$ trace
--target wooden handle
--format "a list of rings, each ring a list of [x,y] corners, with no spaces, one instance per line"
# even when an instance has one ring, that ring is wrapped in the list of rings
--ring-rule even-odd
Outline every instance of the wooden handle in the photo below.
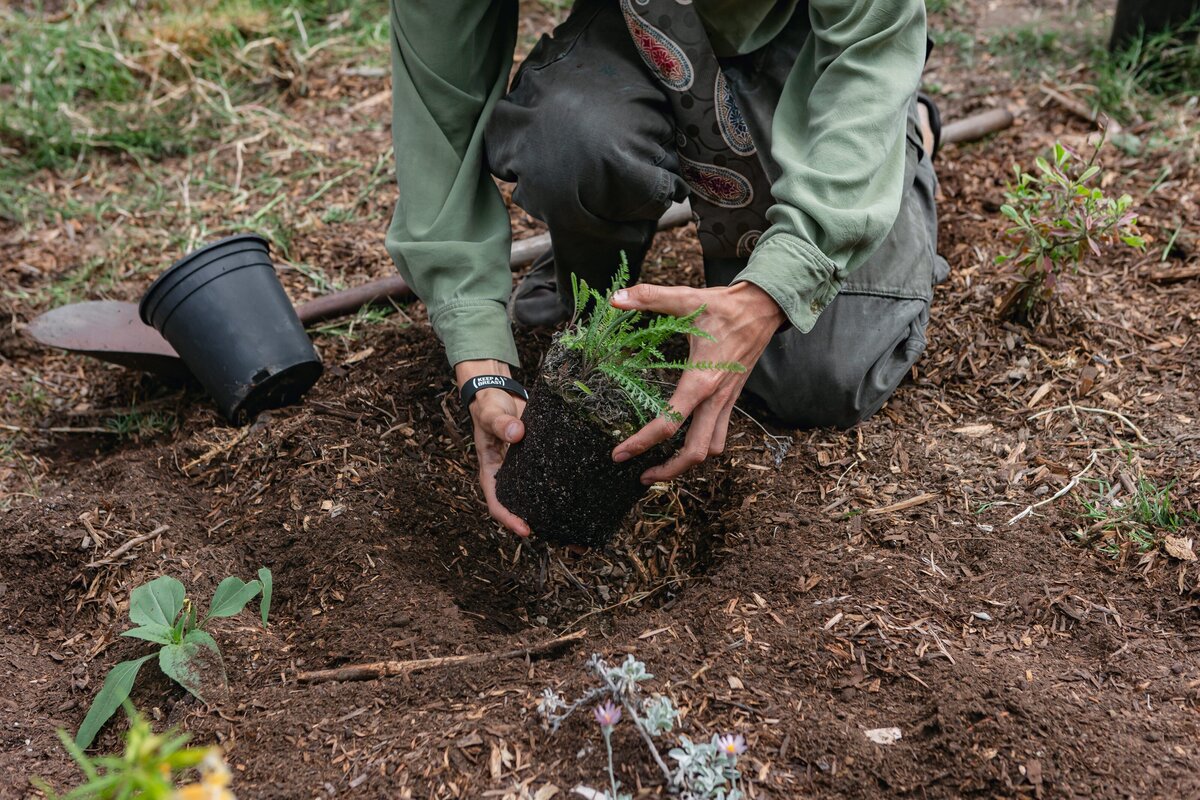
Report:
[[[1010,127],[1014,121],[1012,113],[1005,109],[993,109],[964,119],[948,123],[944,127],[942,133],[942,143],[962,143],[977,140],[987,135]]]
[[[353,313],[363,307],[379,301],[394,299],[406,299],[412,295],[412,291],[400,275],[396,275],[368,282],[360,286],[326,295],[304,303],[296,308],[300,321],[307,326],[317,322]]]

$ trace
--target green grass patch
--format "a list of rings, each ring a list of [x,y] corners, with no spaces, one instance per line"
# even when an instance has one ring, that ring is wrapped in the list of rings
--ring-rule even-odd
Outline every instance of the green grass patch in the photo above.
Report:
[[[1087,526],[1076,533],[1077,537],[1094,545],[1099,551],[1116,558],[1127,548],[1131,547],[1139,553],[1148,551],[1159,546],[1166,535],[1178,533],[1186,527],[1200,523],[1200,516],[1192,512],[1176,510],[1172,497],[1175,481],[1160,486],[1144,476],[1138,478],[1133,495],[1117,498],[1117,487],[1103,480],[1084,480],[1094,488],[1089,496],[1077,497],[1081,507],[1080,516]]]
[[[168,412],[131,410],[127,413],[120,414],[107,418],[104,423],[104,427],[121,438],[134,439],[150,438],[159,434],[173,431],[177,427],[178,421],[174,414]]]
[[[1082,65],[1087,68],[1078,75],[1068,90],[1093,108],[1125,124],[1172,115],[1172,106],[1180,113],[1188,113],[1185,103],[1200,92],[1200,11],[1177,30],[1137,37],[1129,47],[1113,52],[1108,49],[1110,19],[1089,8],[1080,11],[1076,17],[1046,20],[1001,31],[989,39],[986,49],[1017,75],[1025,79],[1040,80],[1059,89],[1062,74]]]
[[[390,318],[394,316],[398,310],[395,306],[387,305],[377,305],[363,308],[350,318],[336,322],[317,325],[309,328],[308,333],[315,335],[319,335],[343,339],[347,341],[354,341],[360,338],[364,327],[389,323]]]
[[[0,8],[0,94],[5,108],[0,118],[0,143],[9,153],[0,169],[0,180],[45,167],[66,170],[90,150],[102,150],[152,158],[187,152],[208,141],[226,141],[264,124],[284,125],[286,118],[267,108],[284,90],[303,93],[307,69],[317,57],[346,57],[369,50],[377,62],[386,60],[387,3],[346,0],[165,0],[137,3],[126,1],[82,6],[69,16],[48,18]]]
[[[1142,118],[1152,119],[1158,116],[1162,103],[1175,104],[1184,102],[1200,93],[1200,10],[1177,30],[1148,35],[1143,33],[1126,48],[1113,53],[1104,48],[1096,53],[1094,64],[1096,93],[1093,104],[1126,123]]]

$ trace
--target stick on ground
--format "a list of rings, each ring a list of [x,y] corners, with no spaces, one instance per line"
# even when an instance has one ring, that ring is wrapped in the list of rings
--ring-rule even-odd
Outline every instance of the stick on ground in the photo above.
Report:
[[[444,666],[477,664],[547,653],[578,642],[586,636],[587,630],[578,631],[524,647],[505,651],[399,661],[391,660],[351,665],[343,667],[297,673],[296,679],[302,683],[315,683],[335,681],[369,680],[411,674],[415,672]]]

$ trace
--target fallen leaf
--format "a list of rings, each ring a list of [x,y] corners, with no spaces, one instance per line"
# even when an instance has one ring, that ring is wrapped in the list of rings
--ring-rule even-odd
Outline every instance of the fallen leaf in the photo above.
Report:
[[[1197,557],[1193,550],[1193,539],[1167,535],[1164,539],[1164,548],[1169,556],[1184,561],[1196,561]]]
[[[493,781],[499,781],[502,775],[503,759],[500,746],[492,744],[489,760],[489,771]]]
[[[371,356],[375,351],[375,347],[368,347],[353,354],[346,359],[342,364],[349,365],[357,363]]]
[[[1052,381],[1049,381],[1042,384],[1035,392],[1027,404],[1027,407],[1032,409],[1050,392],[1054,385]]]
[[[899,727],[887,727],[864,731],[864,735],[871,741],[877,744],[884,745],[891,745],[902,738],[902,733]]]
[[[979,437],[991,433],[994,428],[993,424],[988,423],[983,424],[979,424],[963,426],[958,428],[952,429],[952,432],[962,435],[972,437]]]
[[[1077,384],[1077,392],[1080,397],[1085,396],[1091,392],[1099,375],[1099,371],[1093,366],[1089,364],[1082,369]]]

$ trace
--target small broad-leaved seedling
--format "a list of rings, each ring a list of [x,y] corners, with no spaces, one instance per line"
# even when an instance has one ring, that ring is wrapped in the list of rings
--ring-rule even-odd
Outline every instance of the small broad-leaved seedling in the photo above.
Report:
[[[131,724],[124,736],[125,747],[122,754],[91,757],[75,744],[67,733],[60,729],[58,735],[64,746],[84,774],[85,782],[60,797],[44,780],[34,778],[33,783],[51,800],[126,800],[133,797],[142,800],[235,800],[229,789],[232,775],[218,747],[187,747],[190,736],[170,730],[162,734],[154,733],[149,723],[126,701],[123,706]],[[180,784],[192,770],[200,770],[199,782]]]
[[[75,745],[83,750],[90,745],[98,731],[129,696],[141,666],[156,655],[161,671],[203,702],[205,685],[216,674],[224,685],[227,680],[220,649],[205,627],[211,619],[234,616],[243,610],[250,601],[261,594],[260,611],[262,623],[266,627],[272,594],[272,574],[267,568],[258,570],[258,579],[245,582],[233,575],[222,580],[213,594],[207,614],[200,618],[196,607],[186,595],[184,585],[173,577],[163,576],[136,588],[131,593],[129,615],[136,627],[123,632],[121,636],[141,639],[161,645],[157,651],[136,659],[119,663],[110,671],[76,735]]]
[[[1111,198],[1095,183],[1101,172],[1097,157],[1103,144],[1102,140],[1088,161],[1082,162],[1081,157],[1060,143],[1055,143],[1052,163],[1041,157],[1036,158],[1037,174],[1029,174],[1014,164],[1015,183],[1010,184],[1001,211],[1013,224],[1006,233],[1018,243],[1015,250],[997,257],[997,263],[1012,262],[1018,270],[1020,280],[1001,302],[1000,313],[1032,324],[1034,311],[1055,297],[1060,278],[1069,267],[1075,269],[1089,256],[1102,257],[1105,250],[1119,243],[1141,249],[1146,242],[1138,233],[1130,194]]]
[[[680,715],[669,697],[657,694],[645,695],[640,684],[653,678],[642,663],[629,654],[620,666],[611,667],[598,655],[593,655],[586,666],[600,684],[590,689],[569,705],[553,688],[544,689],[538,705],[539,712],[552,734],[578,708],[594,702],[593,717],[600,728],[608,758],[607,767],[608,789],[601,791],[581,786],[574,793],[597,800],[632,800],[632,794],[622,791],[614,771],[611,737],[615,726],[626,716],[632,723],[670,787],[691,800],[741,800],[744,796],[739,786],[741,776],[737,768],[737,760],[748,748],[741,734],[713,735],[709,742],[692,742],[687,736],[679,735],[678,746],[670,750],[668,756],[677,763],[674,769],[667,766],[654,740],[673,730]]]
[[[642,312],[615,308],[611,302],[613,294],[627,285],[630,275],[627,258],[622,251],[620,266],[608,291],[602,295],[573,273],[574,314],[570,325],[558,338],[558,343],[566,350],[577,354],[579,361],[578,378],[573,387],[585,396],[592,396],[594,387],[589,384],[598,375],[603,375],[620,389],[641,424],[660,415],[682,420],[682,416],[672,409],[653,379],[655,370],[716,370],[744,373],[745,367],[737,362],[703,362],[668,360],[660,350],[671,337],[679,335],[693,336],[714,340],[711,335],[696,326],[695,322],[705,310],[703,306],[683,317],[661,315],[642,325]]]

